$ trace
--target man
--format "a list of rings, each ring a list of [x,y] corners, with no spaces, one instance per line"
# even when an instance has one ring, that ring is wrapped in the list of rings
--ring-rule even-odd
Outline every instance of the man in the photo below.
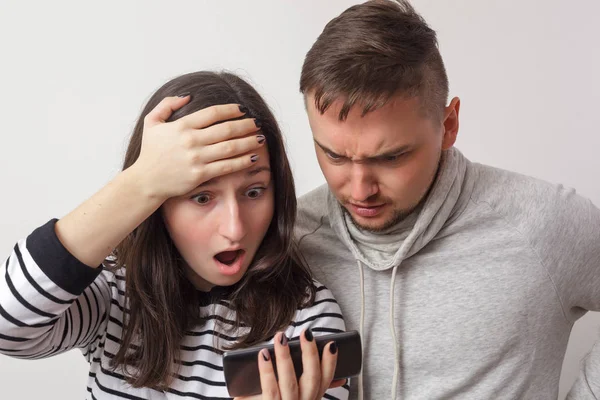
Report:
[[[300,247],[318,279],[332,289],[346,316],[347,328],[362,331],[364,359],[362,379],[352,385],[351,398],[384,399],[392,398],[413,399],[547,399],[556,398],[562,362],[572,326],[587,310],[600,310],[600,210],[572,191],[524,176],[472,163],[453,147],[458,132],[460,99],[448,100],[448,81],[435,33],[406,1],[374,0],[348,9],[328,24],[306,56],[300,82],[313,135],[317,157],[327,183],[301,198],[297,231]],[[586,361],[581,375],[568,396],[573,399],[600,399],[600,346],[596,346]]]

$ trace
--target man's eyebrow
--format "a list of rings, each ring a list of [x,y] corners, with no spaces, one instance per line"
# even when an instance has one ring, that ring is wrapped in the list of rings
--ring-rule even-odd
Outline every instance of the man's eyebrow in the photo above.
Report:
[[[411,146],[409,145],[403,145],[388,151],[379,155],[377,155],[371,158],[382,158],[395,156],[400,155],[400,154],[405,152],[411,148]]]
[[[387,151],[384,153],[371,156],[365,157],[365,159],[370,160],[374,160],[398,155],[410,149],[412,145],[402,145],[394,149]],[[324,151],[338,157],[346,157],[336,153],[336,152],[328,148],[320,143],[315,139],[313,139],[316,144]]]
[[[328,148],[320,143],[315,139],[313,137],[313,141],[324,151],[336,156],[342,157],[344,157],[338,154],[334,151]]]
[[[261,166],[248,170],[247,174],[248,178],[256,175],[262,172],[266,171],[270,173],[271,171],[269,167],[267,166]],[[216,184],[219,180],[219,177],[216,177],[204,182],[198,186],[197,187],[196,189]]]

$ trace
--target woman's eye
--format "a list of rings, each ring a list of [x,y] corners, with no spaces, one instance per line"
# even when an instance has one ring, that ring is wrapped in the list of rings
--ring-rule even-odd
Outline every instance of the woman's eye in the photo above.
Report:
[[[192,199],[199,204],[204,204],[208,203],[211,199],[210,195],[205,193],[200,193],[202,194],[195,195]]]
[[[260,197],[263,193],[265,189],[266,188],[254,188],[247,191],[246,194],[249,198],[254,199]]]

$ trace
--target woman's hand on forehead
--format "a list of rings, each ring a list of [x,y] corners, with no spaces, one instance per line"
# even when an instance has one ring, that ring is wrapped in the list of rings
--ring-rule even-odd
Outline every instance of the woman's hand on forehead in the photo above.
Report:
[[[242,170],[255,164],[258,159],[257,149],[264,145],[265,137],[259,132],[261,124],[255,118],[232,119],[244,116],[248,110],[237,104],[217,105],[197,111],[172,122],[166,122],[172,113],[189,102],[190,96],[164,98],[144,119],[144,128],[140,156],[132,167],[150,194],[164,200],[185,194],[212,178]]]

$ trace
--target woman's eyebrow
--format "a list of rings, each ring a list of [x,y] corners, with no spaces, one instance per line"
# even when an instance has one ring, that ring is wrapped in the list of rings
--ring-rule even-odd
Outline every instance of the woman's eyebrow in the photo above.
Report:
[[[270,168],[267,166],[261,166],[249,170],[247,174],[249,176],[253,176],[265,171],[270,172],[271,172]]]
[[[248,170],[247,175],[247,177],[252,177],[262,172],[271,172],[271,169],[267,166],[261,166]],[[206,187],[218,183],[220,177],[216,177],[204,182],[194,189],[197,190],[200,188]]]

